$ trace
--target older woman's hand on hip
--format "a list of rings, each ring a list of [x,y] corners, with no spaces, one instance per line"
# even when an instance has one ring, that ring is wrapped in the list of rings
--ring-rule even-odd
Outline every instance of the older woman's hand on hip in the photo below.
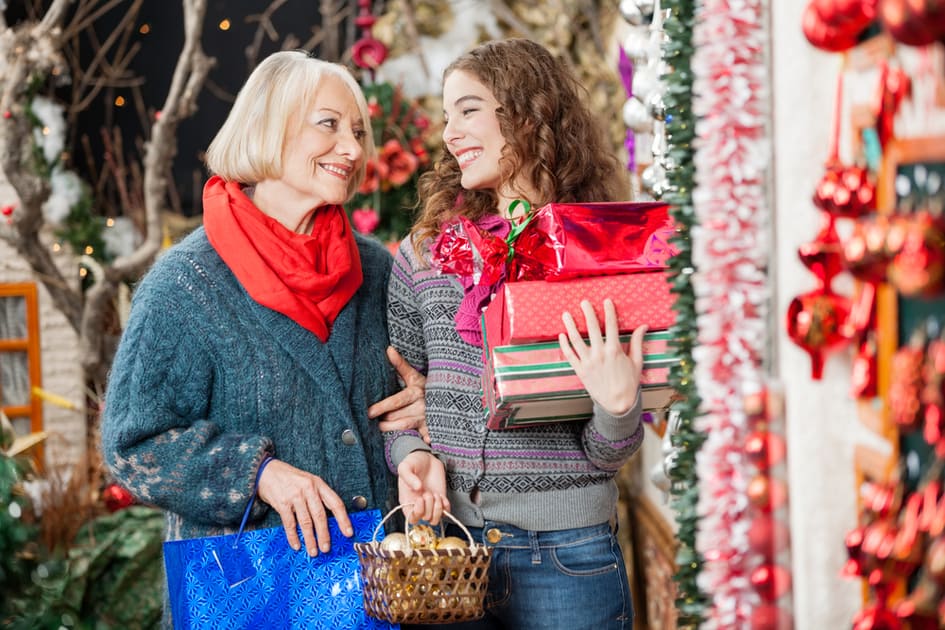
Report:
[[[275,458],[263,470],[258,483],[258,497],[279,513],[290,546],[297,551],[301,548],[297,527],[301,528],[306,550],[310,556],[317,556],[319,551],[326,552],[330,551],[330,536],[328,526],[328,511],[335,517],[341,532],[348,537],[353,536],[353,529],[342,500],[322,478],[294,467]]]
[[[374,404],[368,410],[368,418],[381,418],[377,426],[384,432],[402,430],[417,430],[426,442],[430,444],[430,438],[425,419],[425,376],[410,365],[394,347],[390,346],[386,349],[388,358],[405,387],[401,391]]]
[[[588,327],[588,342],[584,341],[570,313],[565,312],[562,317],[567,333],[559,333],[559,344],[564,355],[581,381],[591,398],[609,413],[615,416],[623,416],[632,408],[638,395],[643,363],[642,342],[648,327],[640,326],[632,333],[629,352],[624,352],[619,337],[616,309],[611,299],[606,299],[604,303],[605,321],[605,333],[603,337],[598,320],[591,304],[586,299],[580,303]]]

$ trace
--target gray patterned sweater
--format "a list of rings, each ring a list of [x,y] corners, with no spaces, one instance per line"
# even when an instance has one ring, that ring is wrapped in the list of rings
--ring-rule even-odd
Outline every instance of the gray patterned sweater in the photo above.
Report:
[[[288,318],[253,301],[209,243],[201,227],[161,257],[135,290],[131,314],[110,373],[101,433],[104,459],[117,480],[143,501],[167,510],[168,540],[232,532],[238,525],[252,492],[258,467],[267,454],[322,477],[345,501],[348,511],[370,508],[385,509],[392,483],[384,459],[383,441],[375,423],[366,417],[366,407],[396,390],[396,381],[385,355],[387,336],[385,293],[390,269],[390,255],[380,244],[358,237],[364,275],[363,285],[335,321],[326,344]],[[278,513],[257,501],[251,528],[281,526]]]
[[[597,406],[589,420],[499,431],[487,430],[481,397],[482,349],[465,342],[456,331],[454,318],[464,294],[457,277],[440,274],[418,258],[409,239],[405,239],[396,255],[389,285],[388,309],[391,343],[418,369],[426,374],[426,415],[434,452],[446,464],[452,513],[466,525],[482,527],[484,520],[503,522],[525,529],[543,531],[592,526],[609,520],[615,513],[617,494],[614,474],[639,447],[643,438],[640,402],[623,417],[613,417]],[[393,470],[410,451],[428,448],[416,434],[406,432],[385,434],[389,464]]]

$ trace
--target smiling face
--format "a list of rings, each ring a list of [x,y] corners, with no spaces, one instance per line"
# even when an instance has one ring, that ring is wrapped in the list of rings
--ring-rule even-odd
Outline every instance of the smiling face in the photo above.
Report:
[[[446,77],[443,87],[443,99],[445,123],[443,138],[449,152],[456,158],[462,173],[461,184],[467,190],[498,190],[503,184],[499,161],[507,141],[502,134],[496,112],[499,104],[490,90],[471,74],[457,69]]]
[[[352,180],[356,175],[364,158],[364,141],[367,131],[356,101],[347,85],[338,77],[326,73],[321,81],[311,106],[290,122],[282,157],[283,171],[279,181],[283,192],[309,208],[330,204],[341,204],[348,200]]]

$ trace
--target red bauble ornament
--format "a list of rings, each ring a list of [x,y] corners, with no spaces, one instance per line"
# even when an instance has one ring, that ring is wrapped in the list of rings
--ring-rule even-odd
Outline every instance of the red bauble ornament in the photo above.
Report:
[[[111,512],[115,512],[119,510],[130,506],[134,504],[135,500],[133,496],[128,490],[121,486],[113,483],[108,485],[102,492],[102,498],[107,509]]]
[[[889,387],[888,400],[892,420],[898,425],[903,432],[910,432],[918,429],[921,417],[922,407],[920,394],[923,386],[924,337],[920,335],[915,335],[906,346],[900,347],[893,356],[891,370],[892,380]]]
[[[833,2],[826,0],[813,0],[807,5],[802,18],[802,29],[809,42],[816,47],[831,52],[840,52],[855,46],[861,33],[871,23],[875,0],[840,0]]]
[[[828,289],[834,276],[843,270],[842,246],[832,218],[828,220],[812,242],[802,245],[798,250],[799,259],[818,279],[821,288]]]
[[[836,161],[827,166],[826,170],[815,190],[813,201],[816,206],[835,217],[856,218],[875,210],[875,184],[868,170],[860,166],[846,166]]]
[[[0,208],[0,213],[7,217],[11,216],[15,209],[14,205],[10,204],[10,205],[3,206],[1,210]]]
[[[356,65],[362,68],[373,70],[377,68],[385,61],[388,54],[388,48],[377,39],[366,37],[352,44],[352,59]]]
[[[770,467],[780,464],[784,459],[786,452],[786,445],[784,439],[778,434],[765,431],[752,431],[748,436],[745,443],[745,451],[750,461],[760,470],[766,470]]]
[[[779,564],[765,562],[751,571],[750,580],[752,585],[764,601],[774,602],[791,590],[791,573],[786,568]]]
[[[748,541],[751,550],[767,558],[771,558],[782,549],[789,545],[789,528],[781,519],[771,514],[761,514],[752,520],[748,533]]]
[[[777,510],[786,504],[788,495],[786,483],[779,479],[760,474],[750,481],[747,490],[748,497],[751,503],[757,508],[763,512],[772,512]]]
[[[887,277],[900,293],[906,296],[933,296],[942,290],[945,274],[945,233],[939,224],[927,210],[917,213],[904,221],[904,233],[901,248],[887,267]]]
[[[753,608],[750,618],[750,626],[751,630],[787,630],[793,627],[793,619],[789,612],[774,604],[770,603],[763,603]]]
[[[900,621],[894,613],[886,607],[884,603],[879,603],[864,609],[857,613],[853,620],[853,630],[902,630],[902,625]]]
[[[851,395],[855,398],[871,398],[877,396],[878,386],[878,347],[873,334],[867,334],[859,344],[856,355],[854,358],[851,379]]]
[[[924,46],[935,42],[941,35],[939,26],[929,21],[922,11],[922,2],[907,2],[907,0],[880,0],[878,4],[878,17],[881,23],[894,39],[904,44],[912,46]],[[915,11],[911,5],[915,5],[919,12]]]
[[[812,365],[811,375],[814,380],[822,379],[825,354],[849,343],[852,335],[848,329],[847,322],[851,307],[850,299],[827,290],[815,290],[794,298],[787,309],[786,326],[789,337],[810,355]]]

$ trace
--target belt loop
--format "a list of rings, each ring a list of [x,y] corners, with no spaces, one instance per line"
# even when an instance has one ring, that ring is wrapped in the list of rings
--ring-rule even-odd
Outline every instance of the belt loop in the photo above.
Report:
[[[533,565],[541,565],[541,554],[539,537],[539,533],[536,531],[529,531],[529,540],[531,551],[531,561]]]

